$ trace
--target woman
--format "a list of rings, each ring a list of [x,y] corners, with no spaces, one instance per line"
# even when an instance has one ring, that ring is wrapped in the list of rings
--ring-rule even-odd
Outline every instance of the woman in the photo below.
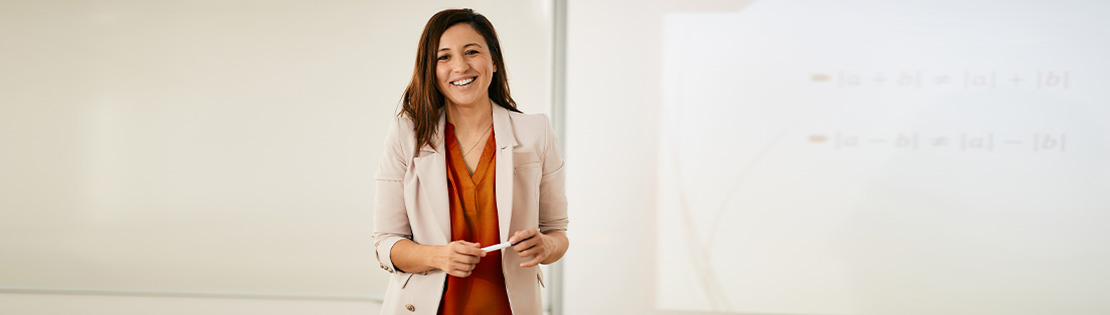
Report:
[[[564,187],[563,161],[558,152],[556,138],[546,116],[521,114],[510,96],[502,51],[493,26],[485,17],[469,9],[440,11],[427,22],[419,43],[414,74],[402,100],[403,109],[390,126],[377,179],[375,234],[376,254],[382,268],[393,274],[383,303],[382,314],[541,314],[540,286],[543,280],[537,264],[551,264],[561,258],[570,244],[564,232],[568,223]],[[508,241],[514,246],[486,253],[480,248]]]

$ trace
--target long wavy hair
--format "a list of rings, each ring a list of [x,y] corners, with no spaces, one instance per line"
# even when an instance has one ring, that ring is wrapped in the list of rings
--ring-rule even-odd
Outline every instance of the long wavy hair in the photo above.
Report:
[[[498,71],[493,73],[493,79],[489,87],[489,97],[495,103],[511,111],[520,112],[511,96],[501,46],[494,27],[485,16],[467,9],[452,9],[441,11],[432,16],[426,25],[419,41],[413,76],[403,95],[402,102],[402,111],[398,114],[406,116],[413,121],[417,148],[427,145],[437,150],[432,140],[436,135],[439,119],[443,113],[446,102],[445,97],[438,87],[436,74],[437,58],[436,54],[442,34],[449,28],[460,23],[466,23],[473,27],[486,41],[495,67]]]

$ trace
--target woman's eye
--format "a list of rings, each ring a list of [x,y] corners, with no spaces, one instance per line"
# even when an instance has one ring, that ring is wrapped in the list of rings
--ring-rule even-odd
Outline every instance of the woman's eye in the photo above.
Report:
[[[441,57],[440,55],[437,59],[441,61],[447,60],[449,56],[447,55],[442,55]]]
[[[479,53],[479,52],[475,50],[471,50],[466,52],[467,55],[474,55]]]

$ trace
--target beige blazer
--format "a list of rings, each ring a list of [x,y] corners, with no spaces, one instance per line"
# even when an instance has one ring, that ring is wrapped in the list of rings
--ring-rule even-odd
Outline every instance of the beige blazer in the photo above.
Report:
[[[376,177],[377,181],[374,237],[377,257],[381,267],[392,274],[380,314],[435,314],[438,310],[447,274],[438,270],[421,273],[408,273],[395,269],[390,256],[392,246],[401,239],[409,239],[419,244],[432,245],[445,245],[451,242],[451,234],[444,138],[445,119],[441,116],[434,141],[436,149],[426,146],[416,149],[412,121],[406,117],[396,117],[389,129],[382,161]],[[505,242],[514,232],[536,227],[542,232],[565,231],[568,223],[564,181],[564,163],[558,151],[558,143],[546,115],[538,114],[529,115],[513,112],[493,103],[493,127],[496,145],[495,194],[501,238]],[[518,265],[524,260],[511,249],[502,249],[502,264],[510,303],[514,314],[542,314],[540,288],[544,284],[539,267],[522,268]]]

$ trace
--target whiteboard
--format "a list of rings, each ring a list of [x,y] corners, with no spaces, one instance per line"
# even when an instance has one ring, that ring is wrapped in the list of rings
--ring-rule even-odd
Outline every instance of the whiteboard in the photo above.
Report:
[[[1110,307],[1100,296],[1109,290],[1107,262],[1110,176],[1107,110],[1110,43],[1110,6],[1096,1],[1031,2],[977,1],[709,1],[648,1],[626,19],[619,1],[575,2],[568,6],[567,159],[576,165],[566,176],[576,241],[566,264],[567,312],[578,314],[1000,314],[1105,313]]]
[[[1109,129],[1097,117],[1108,118],[1105,74],[1110,66],[1097,52],[1110,52],[1104,4],[1082,3],[1060,15],[1043,17],[1059,3],[1010,5],[1005,16],[958,6],[988,8],[993,6],[946,0],[915,4],[878,2],[758,1],[736,13],[675,13],[664,17],[658,192],[658,308],[666,310],[697,310],[748,313],[823,314],[883,314],[1096,312],[1110,308],[1091,295],[1110,289],[1106,282],[1092,280],[1110,277],[1105,249],[1110,236],[1105,224],[1110,178],[1103,161],[1110,159]],[[1029,23],[1037,17],[1049,22]]]

